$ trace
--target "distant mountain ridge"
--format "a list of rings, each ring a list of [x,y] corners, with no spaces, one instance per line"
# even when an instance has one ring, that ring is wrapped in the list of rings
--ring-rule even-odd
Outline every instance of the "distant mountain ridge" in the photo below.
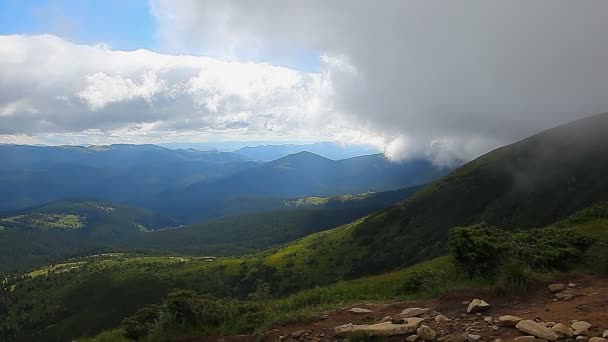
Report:
[[[346,159],[366,155],[377,154],[380,152],[378,149],[368,145],[344,145],[328,142],[318,142],[318,143],[298,145],[300,144],[264,145],[243,147],[233,152],[245,156],[254,160],[267,161],[275,160],[293,154],[304,152],[310,152],[332,160],[337,160]]]
[[[420,159],[397,163],[388,160],[381,154],[369,155],[336,161],[308,152],[301,152],[237,172],[224,178],[209,182],[200,182],[176,191],[169,191],[145,204],[145,206],[159,212],[184,218],[194,217],[201,218],[201,208],[212,208],[216,205],[232,198],[252,197],[265,198],[291,198],[315,196],[335,196],[345,194],[353,194],[371,191],[379,192],[419,185],[429,182],[449,172],[449,170],[438,168],[428,160]]]

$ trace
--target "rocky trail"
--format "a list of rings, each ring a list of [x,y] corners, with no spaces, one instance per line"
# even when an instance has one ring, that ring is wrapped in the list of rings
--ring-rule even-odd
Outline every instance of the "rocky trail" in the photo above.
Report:
[[[560,341],[567,342],[607,342],[608,336],[608,279],[587,275],[576,275],[552,284],[544,284],[533,287],[526,296],[508,298],[494,296],[487,290],[453,291],[432,300],[386,303],[359,303],[337,310],[319,314],[308,323],[293,323],[268,331],[263,338],[267,341],[335,341],[344,339],[354,332],[364,336],[382,336],[383,340],[394,341],[497,342],[501,341],[534,342]],[[220,339],[220,341],[260,341],[253,336],[234,336]],[[187,341],[201,341],[204,339],[187,339]]]

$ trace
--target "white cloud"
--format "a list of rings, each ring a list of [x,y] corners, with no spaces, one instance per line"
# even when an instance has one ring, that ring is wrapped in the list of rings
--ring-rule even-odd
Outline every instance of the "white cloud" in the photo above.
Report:
[[[325,118],[339,119],[330,114],[328,96],[330,92],[327,72],[309,73],[264,63],[225,61],[208,57],[161,54],[145,50],[129,51],[115,51],[104,45],[91,46],[74,44],[52,35],[32,36],[0,36],[0,134],[4,134],[3,141],[23,141],[23,135],[39,137],[42,143],[46,137],[56,138],[59,133],[67,137],[84,139],[105,134],[110,141],[118,135],[130,140],[149,141],[182,135],[201,141],[213,134],[254,137],[309,137],[328,138],[339,125],[324,126]]]
[[[608,111],[608,2],[601,0],[578,1],[560,0],[522,0],[504,1],[468,0],[449,2],[424,0],[340,1],[309,0],[300,2],[277,0],[240,1],[152,0],[151,4],[159,24],[159,35],[167,47],[181,51],[195,51],[236,58],[256,52],[258,56],[276,55],[304,49],[322,54],[331,88],[331,113],[341,113],[359,133],[342,135],[367,137],[384,145],[388,155],[397,158],[425,154],[444,164],[455,158],[470,159],[490,149],[550,127],[588,115]]]

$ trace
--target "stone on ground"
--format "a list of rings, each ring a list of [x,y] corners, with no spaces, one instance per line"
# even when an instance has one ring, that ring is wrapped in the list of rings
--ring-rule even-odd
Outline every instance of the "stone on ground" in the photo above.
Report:
[[[514,339],[514,342],[535,342],[536,338],[533,336],[521,336]]]
[[[451,319],[441,314],[440,314],[436,316],[434,320],[438,323],[451,321]]]
[[[567,287],[565,284],[549,284],[548,287],[549,291],[553,293],[556,293],[564,291]]]
[[[556,341],[560,336],[554,331],[550,329],[539,323],[535,322],[531,320],[522,320],[516,325],[516,329],[517,329],[521,332],[529,334],[539,338],[548,340],[549,341]]]
[[[418,340],[420,338],[416,335],[411,335],[406,338],[406,341],[409,342],[414,342]]]
[[[421,325],[417,330],[416,333],[420,338],[426,341],[432,341],[435,339],[436,335],[435,331],[431,328],[430,327],[425,325]]]
[[[429,308],[405,308],[400,314],[401,317],[405,318],[421,316],[422,315],[427,314],[431,311],[430,310]]]
[[[553,326],[550,328],[554,331],[559,335],[566,338],[575,336],[574,335],[574,331],[562,323],[558,323]]]
[[[490,304],[482,300],[478,299],[473,299],[468,306],[467,311],[467,313],[475,313],[483,311],[489,308]]]
[[[348,310],[350,312],[359,314],[372,313],[372,311],[368,309],[360,308],[350,308],[352,309]]]
[[[498,321],[501,326],[506,327],[513,327],[517,325],[522,319],[522,318],[516,316],[510,315],[503,315],[498,318]]]
[[[598,337],[594,337],[589,339],[589,342],[607,342],[606,338]]]
[[[571,325],[571,327],[574,331],[579,330],[586,330],[590,329],[592,325],[589,323],[585,321],[574,321]]]
[[[605,330],[602,336],[604,338],[608,338],[608,330]]]
[[[362,332],[370,336],[393,336],[411,334],[416,332],[417,325],[408,323],[404,324],[395,324],[387,322],[368,325],[355,325],[351,323],[336,327],[334,329],[335,334],[339,336],[344,336],[351,333]]]
[[[480,341],[482,337],[480,335],[470,334],[469,334],[467,338],[467,341],[470,342],[478,342]]]

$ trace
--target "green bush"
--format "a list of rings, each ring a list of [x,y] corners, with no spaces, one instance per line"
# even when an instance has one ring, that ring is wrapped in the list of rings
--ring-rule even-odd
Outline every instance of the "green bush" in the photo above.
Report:
[[[506,260],[499,269],[494,288],[495,292],[500,295],[521,295],[526,294],[529,287],[533,279],[534,274],[530,266],[523,262],[514,259]]]
[[[124,330],[124,336],[131,339],[138,340],[150,334],[154,328],[156,328],[161,316],[162,307],[158,305],[149,305],[139,310],[132,316],[123,320],[121,325]]]
[[[405,294],[409,294],[418,292],[424,289],[430,288],[437,283],[438,277],[435,273],[429,270],[423,270],[419,271],[415,271],[405,279],[401,288],[401,292]]]
[[[448,250],[458,265],[471,277],[475,275],[492,275],[499,266],[501,260],[508,251],[510,247],[510,234],[505,231],[491,227],[483,223],[467,227],[457,227],[450,230],[448,240]]]

